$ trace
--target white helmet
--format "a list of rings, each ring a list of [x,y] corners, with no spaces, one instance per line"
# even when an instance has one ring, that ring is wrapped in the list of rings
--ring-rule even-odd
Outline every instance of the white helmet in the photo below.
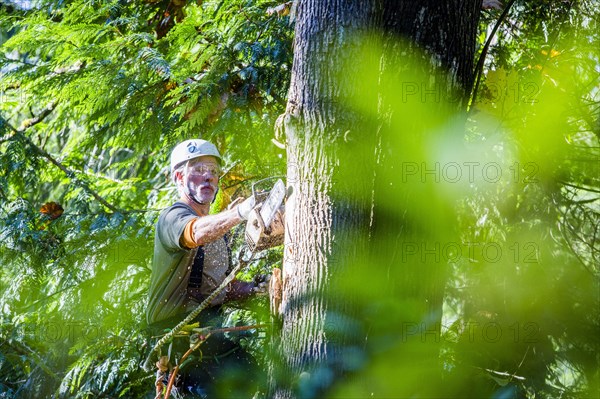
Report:
[[[213,156],[217,158],[220,163],[221,161],[221,157],[215,145],[203,139],[190,139],[192,140],[187,140],[177,145],[173,150],[171,154],[171,175],[179,165],[189,160],[203,156]]]

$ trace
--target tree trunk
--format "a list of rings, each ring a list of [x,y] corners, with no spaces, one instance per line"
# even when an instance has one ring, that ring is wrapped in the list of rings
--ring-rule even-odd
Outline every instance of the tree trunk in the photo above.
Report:
[[[456,185],[445,181],[442,171],[447,164],[463,165],[464,160],[452,147],[460,149],[464,136],[465,109],[472,84],[476,37],[481,1],[455,1],[388,1],[384,14],[384,53],[382,57],[381,78],[382,83],[379,112],[385,119],[380,131],[381,153],[376,166],[371,261],[382,268],[382,276],[375,285],[385,291],[377,301],[382,304],[370,317],[378,321],[371,323],[369,334],[374,347],[388,345],[384,356],[371,356],[379,369],[392,369],[403,378],[392,379],[385,375],[379,377],[378,384],[371,382],[360,384],[364,394],[375,391],[375,396],[412,397],[447,397],[440,351],[442,342],[442,310],[450,250],[462,245],[456,229]],[[396,337],[395,342],[386,343],[387,337]]]
[[[282,364],[274,367],[280,374],[276,376],[275,397],[293,397],[302,390],[302,396],[313,396],[328,385],[319,373],[328,371],[322,367],[337,357],[325,327],[335,307],[327,292],[329,280],[348,253],[340,254],[340,249],[353,237],[361,237],[367,232],[374,157],[374,136],[358,131],[359,117],[345,108],[345,98],[356,95],[357,86],[340,84],[340,71],[356,76],[359,65],[352,66],[352,58],[361,44],[358,34],[374,26],[375,3],[356,0],[344,1],[298,2],[294,62],[284,126],[287,139],[288,185],[293,187],[293,193],[286,204],[286,250],[284,255],[281,345]],[[349,153],[355,158],[357,173],[371,173],[371,180],[349,181],[345,175]],[[357,196],[344,195],[352,184],[360,184],[362,195]]]
[[[434,52],[440,64],[449,66],[452,78],[448,90],[452,91],[458,85],[470,85],[478,11],[476,4],[441,7],[436,1],[419,6],[399,1],[332,0],[308,1],[298,0],[297,5],[293,68],[286,112],[281,119],[286,136],[288,169],[287,184],[294,190],[286,204],[286,241],[283,270],[282,324],[279,338],[274,343],[278,354],[271,368],[273,396],[279,398],[320,396],[338,380],[339,375],[355,375],[363,368],[369,333],[378,322],[370,318],[387,316],[380,312],[392,298],[382,294],[396,295],[394,302],[417,306],[408,320],[427,320],[432,315],[439,323],[443,290],[443,274],[429,266],[432,276],[424,276],[420,269],[397,273],[398,268],[418,269],[421,264],[399,264],[395,255],[402,245],[395,238],[409,227],[406,211],[390,213],[389,201],[395,197],[401,203],[408,195],[397,186],[386,187],[390,176],[384,168],[399,166],[393,146],[399,143],[392,130],[381,126],[392,126],[394,110],[383,87],[369,87],[369,81],[385,87],[386,79],[378,76],[400,65],[396,56],[402,50],[393,43],[398,33]],[[388,117],[366,115],[358,104],[362,95],[380,103],[377,110]],[[376,48],[382,43],[398,53],[364,52],[364,48]],[[372,78],[365,76],[365,65],[372,65]],[[390,284],[386,277],[391,274],[400,281]],[[426,67],[431,71],[440,66],[430,62]],[[458,27],[455,22],[464,22],[467,27]],[[378,333],[387,334],[388,326]],[[435,352],[428,350],[427,355],[435,356]]]

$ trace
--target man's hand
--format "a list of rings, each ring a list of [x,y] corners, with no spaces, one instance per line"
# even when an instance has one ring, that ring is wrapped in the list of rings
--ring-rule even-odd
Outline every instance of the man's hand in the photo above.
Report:
[[[254,284],[252,291],[257,294],[264,294],[268,293],[269,283],[271,276],[270,274],[262,274],[260,275],[256,275],[253,280]]]
[[[235,279],[229,284],[225,300],[228,301],[241,300],[246,299],[253,294],[253,289],[255,285],[253,282],[246,282]]]
[[[271,275],[256,275],[252,282],[248,282],[237,280],[233,280],[229,285],[226,297],[226,301],[233,300],[241,300],[246,299],[255,294],[264,294],[268,292],[269,282]]]
[[[254,196],[250,196],[250,197],[243,201],[241,204],[237,205],[237,211],[240,218],[244,220],[248,220],[249,215],[253,208],[255,207],[256,203]]]

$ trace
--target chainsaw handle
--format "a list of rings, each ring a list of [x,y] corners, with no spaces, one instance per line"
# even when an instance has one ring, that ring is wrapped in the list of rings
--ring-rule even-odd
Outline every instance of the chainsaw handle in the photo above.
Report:
[[[273,176],[265,178],[264,178],[253,183],[251,187],[252,191],[252,195],[256,197],[256,191],[255,186],[266,181],[283,178],[286,176]]]

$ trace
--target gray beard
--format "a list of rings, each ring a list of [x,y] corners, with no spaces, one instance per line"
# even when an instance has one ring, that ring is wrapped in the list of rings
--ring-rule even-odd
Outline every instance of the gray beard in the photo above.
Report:
[[[189,198],[194,202],[201,205],[209,205],[213,202],[212,201],[204,202],[199,201],[196,197],[196,196],[192,194],[192,191],[189,186],[189,182],[184,191],[186,195]]]

